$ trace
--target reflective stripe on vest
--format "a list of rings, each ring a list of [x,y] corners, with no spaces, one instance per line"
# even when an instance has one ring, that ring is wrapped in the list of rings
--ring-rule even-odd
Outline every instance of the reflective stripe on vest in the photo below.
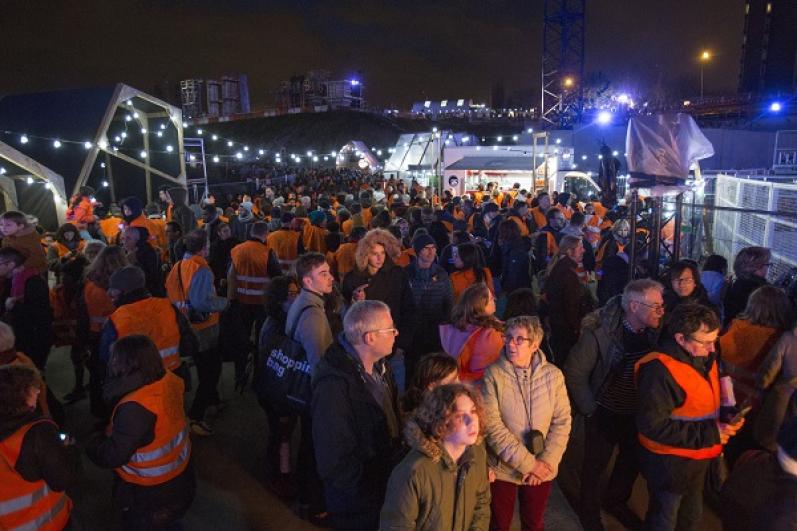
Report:
[[[67,499],[66,494],[60,493],[61,495],[59,499],[51,509],[24,525],[15,527],[13,531],[38,531],[48,523],[54,520],[62,511],[66,509]]]
[[[51,492],[46,483],[43,487],[27,495],[21,496],[4,502],[0,502],[0,516],[6,516],[10,514],[27,508],[31,506],[48,495]]]
[[[173,347],[169,347],[162,349],[160,349],[159,352],[161,357],[164,361],[171,356],[172,356],[176,355],[179,351],[179,347],[177,346],[171,346]]]
[[[678,387],[682,389],[686,395],[683,404],[673,409],[670,415],[670,419],[686,422],[697,422],[719,418],[720,401],[719,380],[717,362],[713,363],[707,378],[690,365],[663,353],[653,352],[644,357],[635,364],[635,376],[644,364],[655,360],[660,362],[668,371]],[[699,448],[686,448],[673,446],[656,441],[640,433],[637,435],[641,445],[650,452],[665,455],[673,455],[695,460],[710,459],[720,455],[722,448],[722,444],[715,444],[709,447]]]
[[[254,283],[265,283],[268,281],[268,277],[251,276],[237,275],[236,279]]]
[[[185,443],[180,453],[174,461],[158,466],[142,468],[138,468],[124,465],[120,468],[127,473],[142,478],[156,478],[168,474],[177,470],[183,466],[190,455],[191,447],[190,439],[188,437],[186,430],[183,430],[171,441],[162,447],[150,453],[158,453],[161,457],[178,446],[179,443],[173,442],[179,437],[181,442],[185,437]]]
[[[174,438],[159,448],[148,452],[136,452],[130,459],[131,462],[142,463],[155,460],[166,456],[176,448],[189,436],[187,428],[178,433]]]
[[[246,295],[260,296],[265,294],[265,290],[259,289],[261,290],[238,287],[237,286],[236,291],[241,294]]]

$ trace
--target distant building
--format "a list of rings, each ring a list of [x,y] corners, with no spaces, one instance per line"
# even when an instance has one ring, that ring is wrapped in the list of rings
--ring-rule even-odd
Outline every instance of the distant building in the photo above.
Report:
[[[464,117],[474,115],[488,115],[492,111],[484,104],[474,104],[472,99],[461,99],[433,100],[429,100],[414,102],[411,108],[411,114],[415,117],[425,117],[433,119],[440,117]]]
[[[302,75],[292,76],[288,81],[284,81],[276,93],[276,106],[279,112],[295,113],[302,112],[317,112],[346,109],[353,110],[365,110],[364,91],[363,82],[358,78],[338,80],[334,80],[328,70],[315,70]]]
[[[223,76],[220,80],[212,79],[188,79],[180,82],[180,101],[184,116],[188,119],[206,117],[219,117],[250,113],[250,106],[248,80],[245,74]]]
[[[773,95],[779,93],[791,94],[795,89],[795,65],[797,58],[797,34],[794,30],[797,25],[797,3],[793,0],[745,0],[745,19],[739,83],[739,92],[750,92],[761,95]]]

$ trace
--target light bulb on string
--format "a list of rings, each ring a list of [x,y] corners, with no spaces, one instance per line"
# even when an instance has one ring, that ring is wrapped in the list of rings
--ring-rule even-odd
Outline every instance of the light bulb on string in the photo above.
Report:
[[[167,124],[163,123],[159,125],[161,130],[165,130],[166,129],[166,125]]]
[[[29,140],[27,136],[23,134],[20,139],[20,141],[22,144],[26,144],[30,141]]]
[[[102,149],[106,149],[107,147],[107,142],[105,139],[101,139],[98,143],[98,146]]]
[[[502,136],[498,136],[497,139],[498,142],[502,142],[503,138]]]
[[[229,147],[231,147],[235,144],[231,141],[227,141],[227,146]]]
[[[147,158],[147,154],[146,151],[141,151],[140,153],[140,157],[143,159],[145,159]]]
[[[235,155],[238,160],[239,158],[239,160],[243,158],[243,153],[239,152],[238,151]]]
[[[166,146],[166,151],[170,153],[173,152],[173,146],[169,145]]]
[[[4,167],[0,167],[0,175],[2,175],[6,173],[6,169]]]
[[[203,134],[203,130],[201,129],[197,129],[197,134],[200,136],[204,135]]]
[[[136,112],[133,113],[133,118],[137,119],[139,118],[139,114]]]
[[[121,137],[117,135],[117,137],[116,135],[114,139],[117,143],[120,142],[121,142]]]
[[[29,185],[33,184],[34,180],[32,177],[27,177],[26,182]]]
[[[186,122],[182,122],[182,126],[184,129],[188,127],[188,123]]]
[[[141,134],[145,134],[147,133],[147,129],[142,127],[141,130]]]
[[[212,136],[212,140],[215,141],[219,140],[218,139],[218,135],[214,134]]]
[[[127,137],[127,133],[125,132],[121,132],[120,136],[122,137],[120,138],[124,138],[123,139]]]
[[[196,156],[192,154],[189,156],[189,160],[193,162],[194,161],[196,160]]]
[[[162,131],[158,131],[157,133],[157,137],[162,138],[163,134]]]
[[[128,106],[132,106],[133,105],[132,100],[127,100],[126,103]]]
[[[218,156],[213,156],[212,160],[213,160],[214,163],[219,163],[220,160]]]
[[[88,141],[85,141],[84,144],[84,148],[87,149],[87,150],[92,148],[92,143]]]
[[[259,149],[258,152],[259,155],[264,155],[265,153],[266,152],[262,149]]]
[[[102,181],[102,186],[104,187],[108,187],[109,185],[108,181]]]
[[[249,147],[248,146],[244,146],[243,149],[245,151],[249,151]]]
[[[54,148],[58,149],[59,148],[63,145],[62,144],[59,140],[55,140],[53,143]]]

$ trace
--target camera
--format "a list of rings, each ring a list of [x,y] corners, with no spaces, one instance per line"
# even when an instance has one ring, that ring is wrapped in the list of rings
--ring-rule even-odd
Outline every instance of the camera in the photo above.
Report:
[[[524,444],[527,450],[533,455],[538,455],[544,451],[544,435],[538,430],[531,430],[524,434]]]

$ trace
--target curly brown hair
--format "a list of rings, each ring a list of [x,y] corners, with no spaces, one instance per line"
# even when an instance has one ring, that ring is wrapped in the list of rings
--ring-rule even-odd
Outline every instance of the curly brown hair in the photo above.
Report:
[[[466,384],[458,383],[438,386],[425,394],[422,401],[411,417],[426,437],[436,442],[442,441],[445,436],[454,426],[455,407],[457,398],[462,395],[468,396],[474,403],[479,419],[479,434],[482,435],[484,431],[484,413],[481,395],[478,390]]]
[[[388,231],[384,229],[372,229],[359,241],[355,253],[355,259],[358,269],[362,271],[367,269],[368,263],[368,255],[374,245],[381,245],[385,250],[386,254],[394,263],[400,255],[401,251],[401,246],[398,240]]]
[[[499,331],[503,331],[504,327],[503,323],[492,315],[485,314],[485,309],[489,299],[492,295],[487,286],[483,281],[472,285],[465,289],[459,300],[452,309],[451,314],[451,324],[456,328],[463,331],[467,329],[468,325],[473,325],[486,328],[493,328]]]
[[[42,383],[40,375],[36,369],[20,365],[5,365],[0,367],[0,419],[5,420],[25,414],[30,410],[27,404],[28,394],[32,388],[40,388]]]

